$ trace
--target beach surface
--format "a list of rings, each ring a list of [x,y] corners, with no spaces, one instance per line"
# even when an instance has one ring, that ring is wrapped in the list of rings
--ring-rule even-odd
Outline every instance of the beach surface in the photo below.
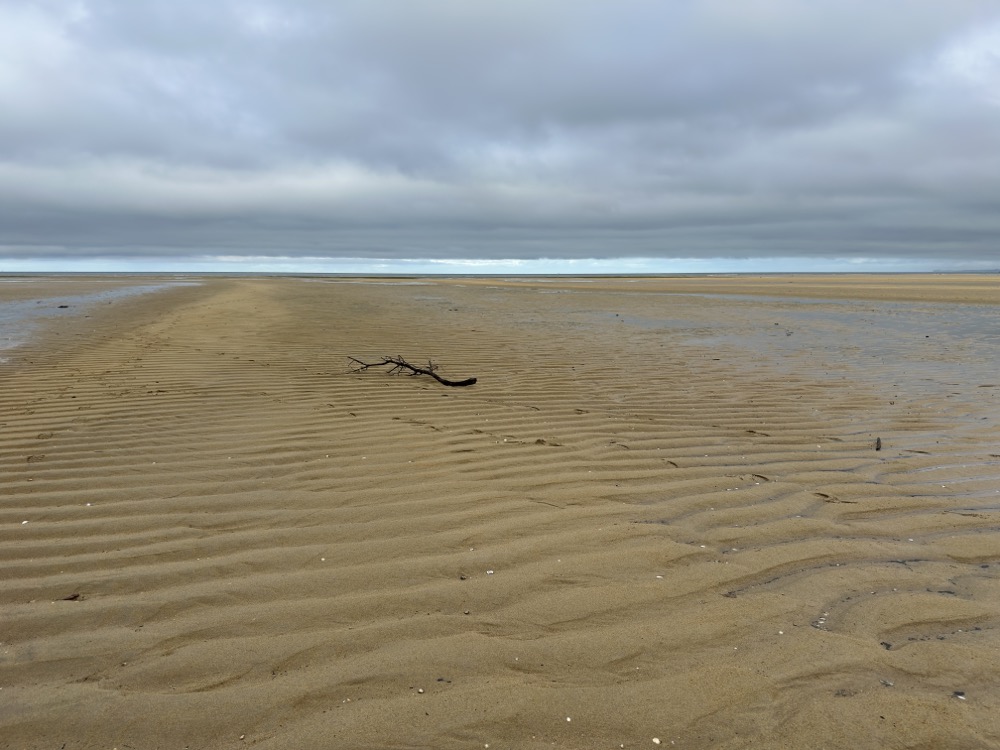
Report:
[[[445,748],[999,748],[1000,724],[1000,275],[798,276],[653,279],[432,279],[211,278],[108,299],[45,320],[0,361],[0,748]],[[446,378],[479,378],[475,386],[449,389],[428,378],[349,371],[349,356],[374,361],[384,354],[435,362]],[[43,282],[0,284],[0,302],[55,297]]]

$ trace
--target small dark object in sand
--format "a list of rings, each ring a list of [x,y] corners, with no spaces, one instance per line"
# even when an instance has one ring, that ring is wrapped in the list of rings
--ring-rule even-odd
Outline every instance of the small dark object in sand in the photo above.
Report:
[[[400,356],[393,357],[383,356],[379,362],[367,363],[353,357],[347,357],[352,363],[351,372],[360,372],[373,367],[391,366],[387,373],[396,374],[407,372],[412,376],[419,375],[429,375],[443,385],[457,387],[474,385],[478,379],[474,377],[457,381],[446,379],[436,373],[437,365],[429,361],[426,367],[416,366],[408,362]]]
[[[82,598],[80,593],[74,593],[69,595],[62,598],[62,601],[76,601]]]
[[[64,305],[58,305],[58,308],[61,309],[66,309],[70,306],[68,305],[62,304]]]
[[[882,442],[880,437],[877,437],[875,443],[875,450],[879,452],[882,448]]]

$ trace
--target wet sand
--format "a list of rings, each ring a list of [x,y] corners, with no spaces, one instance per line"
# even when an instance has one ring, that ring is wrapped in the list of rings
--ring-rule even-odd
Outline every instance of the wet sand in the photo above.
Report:
[[[1000,748],[1000,309],[1000,276],[665,279],[364,281],[217,278],[112,302],[50,324],[0,364],[0,746],[24,748],[654,748],[767,748]],[[424,377],[347,372],[347,357],[376,358],[384,353],[437,362],[446,377],[479,377],[471,388],[446,388]]]

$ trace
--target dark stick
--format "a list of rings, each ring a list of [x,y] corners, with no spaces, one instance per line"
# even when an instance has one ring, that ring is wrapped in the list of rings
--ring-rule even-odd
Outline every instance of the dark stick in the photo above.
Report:
[[[353,357],[347,357],[353,364],[350,372],[360,372],[373,367],[391,366],[387,373],[392,374],[398,374],[402,372],[408,372],[411,376],[420,375],[429,375],[441,384],[454,387],[471,386],[477,382],[477,378],[473,377],[457,381],[447,379],[437,374],[437,365],[431,362],[427,362],[427,367],[419,367],[408,362],[400,356],[392,357],[383,356],[379,362],[367,363]]]

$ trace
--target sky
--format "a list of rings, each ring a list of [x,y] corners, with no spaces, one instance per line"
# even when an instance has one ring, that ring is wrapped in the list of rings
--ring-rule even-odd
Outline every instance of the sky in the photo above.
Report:
[[[529,273],[1000,270],[1000,1],[988,0],[159,0],[0,0],[0,272],[41,270]]]

